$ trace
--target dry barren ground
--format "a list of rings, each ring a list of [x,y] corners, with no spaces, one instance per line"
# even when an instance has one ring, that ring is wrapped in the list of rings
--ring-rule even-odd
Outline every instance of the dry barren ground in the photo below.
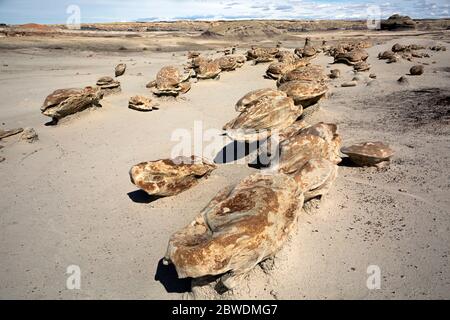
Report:
[[[203,130],[218,128],[235,116],[234,103],[249,90],[276,85],[262,77],[267,65],[246,65],[235,72],[223,73],[220,80],[195,83],[191,91],[177,101],[163,101],[158,110],[146,114],[127,109],[128,98],[135,94],[151,94],[145,86],[162,66],[186,62],[185,51],[167,52],[110,52],[43,48],[32,41],[26,45],[19,41],[13,45],[6,39],[0,39],[0,129],[33,126],[41,139],[33,145],[18,141],[17,135],[2,140],[1,156],[7,158],[0,165],[0,298],[56,298],[81,299],[101,298],[173,299],[185,297],[190,288],[190,281],[178,280],[173,269],[161,264],[170,234],[187,224],[219,190],[257,170],[245,164],[223,164],[205,181],[178,196],[154,200],[140,192],[129,182],[128,169],[137,162],[168,157],[176,142],[170,139],[174,129],[185,128],[192,132],[196,121],[201,121]],[[406,60],[389,65],[375,57],[395,43],[446,44],[448,32],[421,35],[383,39],[368,51],[372,71],[378,78],[372,82],[363,72],[357,87],[343,89],[340,84],[354,77],[352,69],[344,65],[330,65],[332,58],[321,55],[314,61],[328,69],[341,68],[342,78],[330,81],[330,94],[310,120],[337,123],[345,145],[367,140],[386,141],[396,150],[392,163],[383,169],[353,167],[344,160],[334,187],[318,208],[310,208],[301,216],[297,230],[275,259],[254,269],[241,286],[220,296],[205,289],[199,290],[197,298],[305,299],[404,298],[450,298],[450,131],[449,122],[450,52],[431,53],[431,58],[416,60],[428,63],[421,77],[408,76],[409,86],[399,85],[396,80],[407,73],[413,63]],[[112,74],[114,66],[120,62],[128,63],[127,73],[119,78],[123,93],[103,99],[101,109],[82,112],[51,128],[43,125],[47,120],[38,109],[46,96],[55,89],[93,84],[99,77]],[[80,266],[82,273],[81,290],[66,290],[66,267],[73,264]],[[369,290],[366,285],[369,265],[379,265],[382,277],[381,290]],[[332,34],[327,33],[319,36],[331,40]]]

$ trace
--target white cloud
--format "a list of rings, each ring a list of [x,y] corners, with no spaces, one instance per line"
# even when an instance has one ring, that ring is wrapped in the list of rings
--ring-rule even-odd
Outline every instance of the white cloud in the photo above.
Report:
[[[408,15],[414,18],[437,17],[448,17],[448,0],[400,0],[393,2],[383,2],[375,0],[287,0],[283,1],[271,0],[242,0],[238,1],[228,0],[134,0],[127,1],[115,0],[42,0],[38,1],[22,0],[1,0],[0,5],[0,22],[13,23],[33,22],[64,23],[67,17],[65,10],[69,4],[75,4],[81,6],[82,22],[125,21],[134,21],[151,17],[162,20],[187,19],[203,19],[207,20],[220,19],[331,19],[357,18],[364,19],[367,15],[366,10],[369,5],[379,5],[383,19],[393,13]]]

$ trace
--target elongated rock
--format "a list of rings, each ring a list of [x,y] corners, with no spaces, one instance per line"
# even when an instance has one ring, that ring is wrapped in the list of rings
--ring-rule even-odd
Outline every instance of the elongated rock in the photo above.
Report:
[[[349,156],[352,161],[356,164],[360,166],[373,166],[377,165],[382,162],[389,161],[392,156],[393,156],[394,152],[389,146],[381,142],[366,142],[342,148],[341,152]]]
[[[125,72],[126,68],[126,64],[122,63],[120,64],[118,64],[115,69],[115,76],[117,77],[122,76]]]
[[[151,195],[164,196],[170,196],[175,195],[188,189],[197,184],[201,178],[208,176],[217,166],[204,159],[192,156],[193,157],[179,157],[172,159],[165,159],[140,163],[134,166],[130,170],[130,176],[131,182],[144,191]]]
[[[53,118],[53,120],[58,120],[68,115],[76,113],[91,107],[95,107],[99,106],[99,102],[103,97],[103,92],[97,88],[87,87],[83,89],[60,89],[56,90],[46,98],[40,111],[45,115]]]
[[[303,205],[303,196],[294,180],[286,175],[280,174],[271,175],[255,174],[244,179],[233,188],[228,188],[215,196],[201,213],[187,226],[171,236],[164,261],[173,263],[180,278],[190,277],[195,278],[211,275],[223,275],[221,279],[223,284],[228,288],[234,288],[243,276],[260,262],[275,255],[283,245],[296,223],[299,211]]]

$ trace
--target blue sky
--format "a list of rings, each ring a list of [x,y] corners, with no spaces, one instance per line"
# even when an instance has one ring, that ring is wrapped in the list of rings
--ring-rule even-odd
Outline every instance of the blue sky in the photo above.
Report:
[[[128,0],[0,0],[0,23],[16,24],[32,22],[39,23],[65,23],[69,15],[66,11],[69,5],[78,5],[81,11],[81,23],[119,21],[197,19],[202,20],[225,19],[357,19],[367,18],[367,8],[374,5],[379,7],[383,19],[394,13],[409,15],[414,18],[442,18],[449,17],[450,5],[450,0],[388,0],[384,1],[370,0],[289,0],[278,1],[274,0]]]

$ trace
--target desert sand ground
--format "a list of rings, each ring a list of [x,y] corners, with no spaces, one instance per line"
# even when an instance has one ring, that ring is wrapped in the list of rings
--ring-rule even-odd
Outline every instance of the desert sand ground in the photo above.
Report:
[[[40,140],[30,145],[14,136],[2,140],[0,173],[0,298],[51,299],[185,299],[190,288],[189,280],[178,280],[175,270],[161,263],[171,234],[187,224],[223,186],[235,183],[256,170],[245,164],[222,163],[210,177],[191,189],[176,196],[153,200],[130,183],[128,169],[138,162],[168,157],[176,141],[171,141],[171,133],[180,127],[193,131],[195,121],[202,121],[203,129],[220,128],[236,115],[234,104],[243,95],[254,88],[275,87],[275,82],[262,78],[268,64],[252,65],[248,63],[236,71],[222,74],[220,79],[193,83],[191,91],[176,101],[163,101],[156,111],[142,113],[126,108],[129,97],[136,94],[152,95],[145,86],[163,65],[186,63],[186,51],[198,45],[204,54],[231,43],[215,40],[196,40],[183,47],[188,38],[181,41],[159,34],[162,51],[142,50],[151,40],[74,38],[54,39],[34,37],[0,38],[0,128],[34,127]],[[389,167],[383,169],[354,167],[343,161],[334,187],[317,208],[312,208],[301,215],[297,229],[270,266],[256,267],[238,288],[221,296],[206,294],[196,298],[261,299],[361,299],[450,298],[450,129],[449,124],[450,52],[429,52],[432,57],[389,64],[377,59],[378,52],[388,49],[395,43],[448,44],[450,31],[437,32],[375,33],[369,34],[376,45],[368,49],[370,63],[377,79],[369,84],[368,72],[362,73],[357,87],[343,88],[339,85],[354,78],[352,68],[343,64],[331,65],[332,59],[322,54],[313,61],[329,69],[340,68],[343,77],[329,82],[329,95],[310,116],[311,123],[321,121],[337,123],[345,145],[367,140],[379,140],[390,144],[396,153]],[[41,115],[39,109],[46,96],[57,88],[92,86],[100,76],[113,75],[114,65],[124,61],[128,67],[124,76],[118,78],[122,85],[122,93],[104,98],[101,109],[89,110],[63,120],[56,126],[43,126],[49,119]],[[65,269],[70,265],[80,265],[82,275],[81,290],[67,290]],[[369,290],[366,285],[368,265],[380,266],[382,278],[380,290]],[[362,32],[328,32],[311,34],[313,40],[366,37]],[[409,86],[399,85],[396,80],[407,73],[411,65],[426,62],[423,76],[408,76]],[[289,49],[303,44],[304,34],[282,44]],[[136,45],[140,50],[106,50],[121,45],[130,48]],[[241,43],[237,51],[244,52],[248,43]],[[268,39],[262,45],[273,45],[275,41]]]

